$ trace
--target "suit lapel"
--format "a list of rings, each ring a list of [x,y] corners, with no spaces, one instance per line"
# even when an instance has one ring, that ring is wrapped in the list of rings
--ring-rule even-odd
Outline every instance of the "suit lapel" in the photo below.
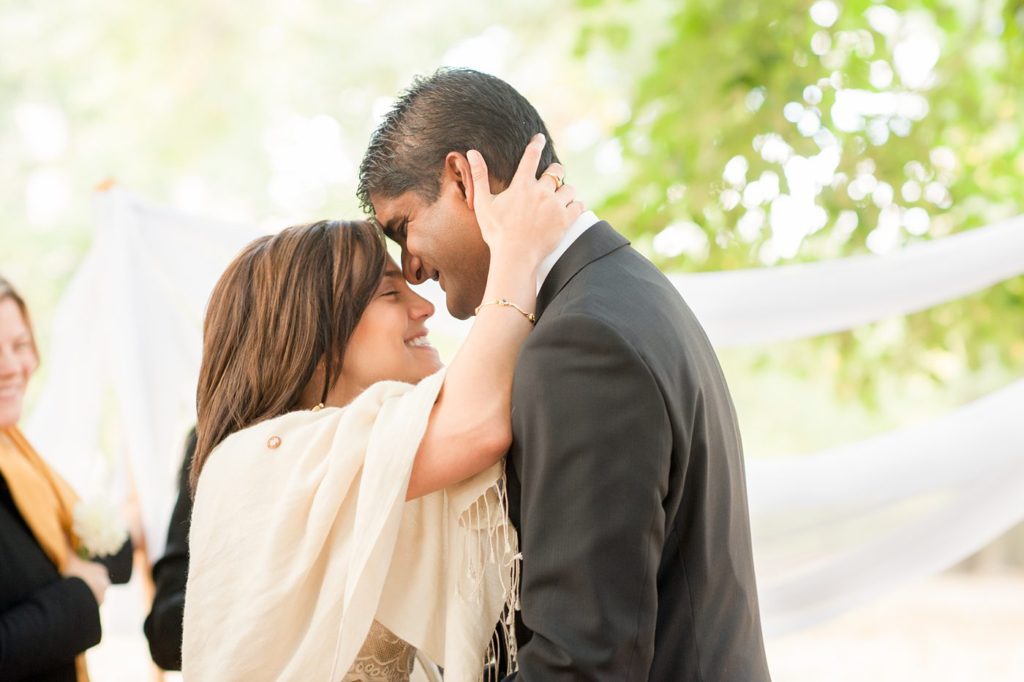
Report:
[[[579,271],[591,263],[629,244],[629,240],[617,232],[606,221],[600,221],[584,232],[559,259],[545,280],[538,295],[536,307],[536,314],[539,319],[548,305]]]

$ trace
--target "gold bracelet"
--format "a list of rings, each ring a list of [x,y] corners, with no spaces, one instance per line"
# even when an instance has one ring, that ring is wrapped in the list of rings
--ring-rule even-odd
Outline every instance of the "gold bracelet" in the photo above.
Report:
[[[494,305],[513,308],[524,316],[532,325],[536,324],[536,315],[528,312],[510,300],[502,298],[492,301],[485,302],[476,307],[474,314],[477,316],[482,308],[489,305]]]

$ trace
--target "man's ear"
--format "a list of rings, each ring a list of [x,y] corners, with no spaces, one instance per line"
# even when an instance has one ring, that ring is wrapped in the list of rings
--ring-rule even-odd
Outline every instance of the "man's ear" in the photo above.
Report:
[[[473,196],[474,190],[470,165],[465,155],[458,152],[453,151],[446,154],[444,172],[446,180],[450,181],[457,187],[468,207],[472,210],[473,204]]]

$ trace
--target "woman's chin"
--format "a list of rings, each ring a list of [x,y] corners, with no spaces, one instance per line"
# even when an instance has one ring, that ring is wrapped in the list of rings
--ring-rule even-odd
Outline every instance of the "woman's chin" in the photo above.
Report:
[[[16,400],[0,400],[0,429],[16,426],[20,419],[21,415],[21,399]]]
[[[419,362],[417,382],[422,380],[438,372],[444,366],[436,350],[430,349],[433,352],[429,353],[432,357],[428,359],[425,358]]]

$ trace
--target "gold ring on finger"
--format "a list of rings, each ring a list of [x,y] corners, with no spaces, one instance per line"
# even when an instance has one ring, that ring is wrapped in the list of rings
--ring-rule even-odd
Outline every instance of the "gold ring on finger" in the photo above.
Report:
[[[549,171],[545,171],[541,176],[548,176],[554,179],[555,183],[555,189],[556,191],[561,188],[564,184],[564,180],[560,177],[554,173]]]

